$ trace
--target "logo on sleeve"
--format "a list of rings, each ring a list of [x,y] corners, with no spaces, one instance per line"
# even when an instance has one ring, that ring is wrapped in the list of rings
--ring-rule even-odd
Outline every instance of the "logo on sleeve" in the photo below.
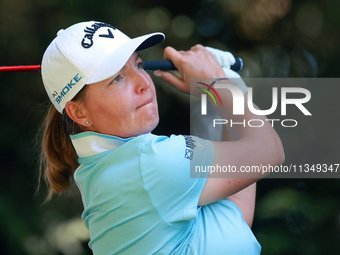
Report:
[[[184,136],[185,140],[186,147],[185,152],[185,158],[190,159],[188,160],[192,160],[193,158],[194,153],[194,149],[196,146],[196,141],[190,136]]]

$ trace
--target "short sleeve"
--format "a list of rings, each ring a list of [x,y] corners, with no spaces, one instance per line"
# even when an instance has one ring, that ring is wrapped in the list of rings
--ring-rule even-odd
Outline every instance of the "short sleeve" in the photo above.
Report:
[[[214,147],[210,141],[201,139],[193,136],[174,136],[169,137],[150,135],[145,136],[141,146],[140,164],[141,173],[145,190],[147,191],[153,204],[163,219],[169,223],[181,222],[196,219],[198,201],[204,187],[208,173],[202,172],[194,178],[190,177],[190,165],[208,166],[212,165],[214,158]]]

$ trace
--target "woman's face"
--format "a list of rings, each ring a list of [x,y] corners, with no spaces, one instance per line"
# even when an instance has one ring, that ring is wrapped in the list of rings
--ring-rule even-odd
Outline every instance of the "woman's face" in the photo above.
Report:
[[[90,123],[86,130],[120,137],[124,138],[131,137],[151,132],[157,125],[159,121],[158,110],[155,87],[151,78],[147,72],[142,68],[142,61],[138,54],[134,53],[130,58],[121,71],[116,75],[108,79],[88,86],[86,90],[84,105],[84,109]]]

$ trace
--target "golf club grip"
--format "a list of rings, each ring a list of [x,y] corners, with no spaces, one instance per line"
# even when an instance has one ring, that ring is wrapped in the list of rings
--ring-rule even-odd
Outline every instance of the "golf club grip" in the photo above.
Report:
[[[160,60],[158,61],[143,61],[143,66],[145,70],[177,70],[177,69],[170,60]],[[239,58],[235,58],[235,64],[234,64],[229,68],[232,70],[238,72],[242,71],[244,66],[244,63],[242,59],[242,58],[237,57]]]

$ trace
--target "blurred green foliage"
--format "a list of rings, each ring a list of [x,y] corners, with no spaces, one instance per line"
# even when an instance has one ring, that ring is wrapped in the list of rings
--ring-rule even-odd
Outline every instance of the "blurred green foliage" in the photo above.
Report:
[[[197,43],[230,51],[245,60],[246,65],[241,77],[338,77],[339,64],[340,18],[340,0],[317,1],[313,0],[292,1],[288,0],[180,0],[128,0],[124,1],[108,0],[0,0],[0,66],[39,64],[44,51],[58,30],[80,21],[93,20],[103,21],[114,25],[132,37],[155,31],[163,31],[167,36],[165,42],[141,54],[144,59],[161,59],[164,46],[171,45],[177,49],[186,50]],[[38,153],[35,138],[48,105],[48,100],[41,81],[40,74],[36,73],[1,73],[0,107],[1,111],[0,140],[0,254],[91,254],[87,247],[88,233],[80,219],[82,205],[78,191],[74,188],[72,192],[53,199],[49,204],[43,204],[45,193],[44,187],[36,194]],[[256,212],[253,230],[263,248],[263,254],[297,254],[301,255],[328,254],[338,254],[340,249],[339,201],[340,191],[340,179],[266,179],[259,182]],[[188,99],[155,77],[160,108],[161,122],[155,131],[156,134],[187,134],[189,130],[189,106]],[[321,131],[332,125],[329,134],[334,140],[331,146],[318,140],[318,134],[311,135],[309,144],[301,144],[297,147],[298,139],[283,137],[288,162],[295,157],[299,158],[303,149],[305,160],[339,159],[339,122],[338,109],[332,109],[334,123],[319,123]],[[324,153],[313,155],[313,148],[321,148]],[[303,130],[296,134],[296,138],[303,135]],[[339,89],[329,94],[339,95]]]

